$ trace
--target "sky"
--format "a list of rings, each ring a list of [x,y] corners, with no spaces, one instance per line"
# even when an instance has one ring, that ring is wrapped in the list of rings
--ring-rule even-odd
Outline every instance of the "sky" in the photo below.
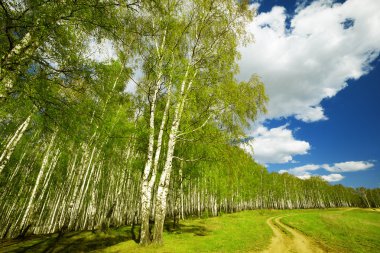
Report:
[[[240,48],[242,57],[239,63],[241,72],[237,79],[246,80],[253,74],[260,76],[264,83],[269,97],[268,113],[260,117],[259,121],[247,133],[254,138],[242,146],[260,163],[266,165],[269,171],[286,172],[303,179],[317,174],[332,184],[341,184],[351,187],[358,187],[362,186],[370,188],[380,187],[380,37],[380,0],[348,0],[344,1],[322,0],[261,0],[252,2],[252,6],[257,9],[257,16],[247,27],[248,31],[253,33],[256,42]]]

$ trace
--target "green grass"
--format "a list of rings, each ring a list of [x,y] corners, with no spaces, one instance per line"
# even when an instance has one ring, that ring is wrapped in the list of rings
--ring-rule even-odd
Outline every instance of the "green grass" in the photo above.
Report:
[[[266,210],[246,211],[233,214],[225,214],[218,217],[202,219],[190,219],[180,222],[180,228],[175,230],[167,229],[164,234],[164,246],[158,246],[140,247],[132,238],[131,227],[125,227],[114,229],[109,229],[106,233],[98,231],[94,232],[86,231],[68,233],[59,238],[57,234],[46,236],[37,236],[22,240],[8,240],[0,242],[0,252],[68,252],[72,253],[79,252],[190,252],[244,252],[261,251],[269,246],[272,232],[266,221],[270,217],[284,216],[281,221],[311,237],[321,244],[329,252],[379,252],[380,246],[380,212],[363,209],[348,210],[344,209],[333,209],[317,210]]]
[[[157,246],[141,247],[132,239],[130,227],[125,227],[118,229],[110,229],[107,233],[99,232],[94,233],[90,231],[68,233],[60,238],[56,235],[37,237],[22,241],[16,240],[0,242],[0,252],[99,252],[204,252],[235,252],[258,251],[264,249],[269,245],[272,234],[271,230],[266,224],[266,219],[271,216],[278,214],[278,211],[246,211],[233,214],[225,214],[219,217],[203,219],[190,219],[180,222],[180,229],[164,232],[164,246]]]
[[[105,248],[123,241],[131,240],[130,228],[126,227],[116,229],[111,229],[106,233],[98,231],[94,232],[90,231],[84,231],[68,233],[60,237],[56,234],[43,236],[35,236],[22,240],[8,240],[0,242],[0,252],[31,252],[35,253],[44,252],[87,252],[98,249]]]
[[[276,222],[276,218],[275,218],[271,220],[273,221],[272,222],[274,226],[275,226],[282,231],[282,233],[286,234],[289,237],[293,238],[293,234],[289,232],[289,230]]]
[[[305,234],[311,237],[322,245],[326,249],[330,252],[379,252],[380,248],[380,212],[369,209],[363,209],[345,210],[341,209],[335,210],[328,210],[323,210],[307,212],[285,217],[281,220],[286,224],[299,230]]]
[[[127,241],[97,252],[236,252],[259,251],[269,246],[272,233],[271,229],[266,224],[266,219],[274,214],[269,211],[247,211],[238,213],[223,215],[224,216],[205,219],[186,220],[181,223],[181,229],[170,233],[166,232],[164,235],[164,246],[157,246],[141,247],[132,241]]]

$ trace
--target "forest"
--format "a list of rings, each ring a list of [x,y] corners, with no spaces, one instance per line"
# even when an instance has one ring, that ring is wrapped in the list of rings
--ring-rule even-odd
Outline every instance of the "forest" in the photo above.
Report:
[[[34,234],[65,233],[71,231],[104,229],[126,225],[138,225],[140,229],[140,245],[161,244],[165,219],[180,220],[189,217],[207,217],[250,209],[291,209],[345,207],[380,207],[380,189],[351,188],[340,185],[331,185],[319,177],[302,180],[289,174],[271,173],[240,148],[240,144],[246,140],[246,131],[266,110],[267,99],[264,84],[256,74],[249,81],[239,82],[235,77],[238,72],[239,45],[251,42],[254,38],[245,31],[245,24],[254,18],[254,11],[248,7],[248,1],[220,0],[121,1],[115,0],[69,0],[65,1],[17,0],[0,1],[0,238],[19,238]],[[111,45],[116,55],[105,60],[95,56],[91,49],[104,44]]]

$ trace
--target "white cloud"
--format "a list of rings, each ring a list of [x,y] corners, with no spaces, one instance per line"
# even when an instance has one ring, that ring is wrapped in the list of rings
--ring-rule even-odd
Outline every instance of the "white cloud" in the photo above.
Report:
[[[263,164],[270,163],[285,163],[293,161],[293,156],[297,155],[306,154],[310,148],[310,144],[305,141],[296,140],[293,135],[291,130],[287,129],[287,125],[286,125],[275,128],[269,129],[263,126],[259,126],[253,134],[254,139],[247,142],[241,145],[243,149],[252,154],[256,161]]]
[[[297,174],[301,174],[307,171],[312,171],[320,169],[321,167],[320,165],[308,164],[310,165],[306,165],[290,169],[287,171],[289,172],[296,175]]]
[[[321,175],[312,173],[309,171],[315,171],[321,169],[323,169],[329,172],[341,172],[339,173],[349,172],[360,171],[369,169],[373,167],[374,163],[362,161],[349,161],[347,162],[335,163],[331,166],[327,164],[320,165],[310,164],[289,169],[285,170],[280,170],[279,172],[280,174],[285,173],[289,173],[301,179],[308,179],[312,176],[322,176],[320,177],[329,182],[336,182],[341,180],[345,177],[343,175],[336,173],[331,174],[327,175]]]
[[[309,173],[304,173],[300,175],[297,175],[298,178],[305,180],[306,179],[310,179],[311,178],[311,174]]]
[[[322,120],[327,120],[327,118],[324,114],[323,109],[321,106],[318,106],[314,107],[310,107],[306,108],[304,112],[301,114],[299,114],[295,115],[295,118],[299,120],[301,120],[305,122],[312,122]]]
[[[341,180],[345,177],[340,174],[328,174],[330,175],[325,175],[321,176],[323,179],[329,182],[336,182]]]
[[[358,161],[347,161],[349,162],[336,163],[332,166],[326,164],[322,165],[323,168],[330,172],[350,172],[366,170],[373,167],[375,165],[374,164],[370,162]]]
[[[114,45],[112,41],[108,39],[103,39],[99,42],[93,38],[89,40],[88,44],[88,48],[87,57],[98,62],[105,62],[113,59],[117,59],[117,56]]]
[[[380,1],[372,0],[348,0],[342,4],[334,3],[328,0],[318,0],[307,6],[304,1],[299,1],[296,14],[290,21],[291,29],[286,29],[286,20],[287,16],[285,8],[277,6],[267,13],[260,13],[248,27],[255,37],[255,43],[241,49],[242,58],[239,63],[241,70],[240,79],[248,79],[253,72],[260,75],[266,85],[266,90],[270,98],[267,119],[293,116],[302,121],[309,122],[327,119],[320,104],[323,99],[331,97],[344,88],[348,79],[358,79],[370,70],[370,63],[379,55],[380,47]],[[345,28],[343,23],[348,20],[353,21],[353,26]]]
[[[280,170],[279,173],[281,174],[286,172],[296,176],[297,177],[301,179],[308,179],[313,175],[308,171],[312,171],[317,170],[321,168],[321,166],[312,164],[308,164],[310,165],[306,165],[286,170]]]

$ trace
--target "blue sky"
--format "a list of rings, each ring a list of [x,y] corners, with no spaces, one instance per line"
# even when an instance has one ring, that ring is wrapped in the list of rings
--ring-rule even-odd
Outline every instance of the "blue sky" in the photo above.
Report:
[[[257,18],[247,28],[255,35],[255,43],[240,49],[242,58],[239,64],[241,69],[240,79],[247,79],[253,73],[258,74],[266,85],[270,101],[268,105],[269,112],[251,129],[250,134],[256,138],[245,146],[246,150],[253,151],[255,159],[267,166],[270,171],[289,172],[301,178],[307,178],[313,175],[319,175],[334,184],[338,183],[353,187],[380,187],[380,62],[379,58],[380,44],[380,34],[378,27],[380,23],[380,1],[365,0],[330,1],[326,0],[304,1],[264,0],[253,3],[258,10]]]

